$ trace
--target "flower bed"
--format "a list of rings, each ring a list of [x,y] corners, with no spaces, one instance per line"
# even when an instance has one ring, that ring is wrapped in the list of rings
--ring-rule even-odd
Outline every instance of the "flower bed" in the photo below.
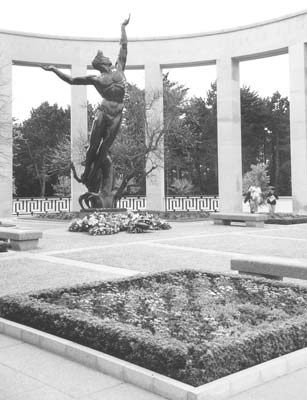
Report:
[[[307,342],[307,288],[260,279],[246,278],[188,270],[157,274],[109,282],[100,282],[74,287],[10,297],[0,298],[0,316],[63,337],[123,359],[192,385],[197,386],[304,347]]]
[[[87,232],[92,235],[108,235],[117,233],[121,231],[125,231],[129,233],[141,233],[152,230],[165,230],[170,229],[170,225],[166,221],[147,213],[139,214],[140,213],[117,214],[98,212],[94,212],[83,217],[73,220],[69,227],[69,231],[76,232]]]

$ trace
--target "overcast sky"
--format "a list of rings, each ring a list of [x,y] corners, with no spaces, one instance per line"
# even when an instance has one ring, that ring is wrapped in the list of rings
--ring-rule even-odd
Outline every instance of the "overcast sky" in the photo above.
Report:
[[[194,0],[184,1],[152,0],[124,0],[106,1],[90,0],[86,1],[70,0],[1,0],[1,9],[0,30],[10,30],[59,35],[108,38],[119,37],[119,24],[131,12],[131,20],[127,29],[128,37],[137,37],[185,34],[210,31],[245,25],[266,20],[301,11],[307,8],[306,0],[260,0],[256,1],[238,0]],[[37,106],[44,100],[64,106],[70,102],[70,87],[51,74],[37,68],[13,67],[13,115],[21,120],[28,118],[30,109]],[[288,55],[241,63],[240,75],[242,84],[246,84],[264,96],[270,95],[278,89],[283,95],[288,95]],[[190,95],[205,96],[210,84],[216,77],[215,66],[194,68],[192,74],[185,69],[170,71],[170,78],[180,82],[190,88]],[[142,71],[127,71],[127,79],[143,86],[144,75]],[[88,90],[89,101],[94,102],[98,100],[93,90]]]

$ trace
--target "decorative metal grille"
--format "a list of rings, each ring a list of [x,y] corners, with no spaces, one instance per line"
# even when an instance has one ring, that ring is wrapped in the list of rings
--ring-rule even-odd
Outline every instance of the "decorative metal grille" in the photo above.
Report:
[[[130,211],[141,211],[146,210],[146,197],[122,197],[117,203],[117,208],[125,208]]]
[[[217,211],[219,206],[217,197],[212,197],[194,196],[192,197],[189,196],[185,197],[166,197],[166,210],[169,211]]]
[[[52,213],[67,212],[71,211],[71,198],[17,198],[13,200],[13,215],[25,215],[43,213]],[[195,196],[191,197],[165,197],[166,211],[214,211],[218,210],[218,198],[214,197]],[[117,208],[125,208],[130,211],[141,211],[146,210],[146,197],[124,197],[117,202]]]
[[[17,198],[13,200],[13,215],[22,215],[42,213],[50,213],[69,212],[71,208],[71,198]]]

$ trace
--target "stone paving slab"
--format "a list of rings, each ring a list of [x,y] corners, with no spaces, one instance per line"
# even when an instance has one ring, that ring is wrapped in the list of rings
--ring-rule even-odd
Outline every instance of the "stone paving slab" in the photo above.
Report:
[[[42,388],[44,385],[33,377],[29,377],[26,373],[22,373],[15,370],[5,365],[0,365],[0,378],[1,376],[0,385],[0,399],[3,400],[14,398],[17,398],[21,396],[27,396],[28,393]]]
[[[226,256],[219,256],[207,254],[199,252],[187,251],[176,249],[159,247],[159,245],[153,245],[149,243],[141,245],[135,244],[121,248],[113,248],[90,250],[86,253],[77,251],[72,253],[64,254],[59,253],[55,257],[66,258],[73,260],[81,260],[98,264],[104,264],[111,265],[118,268],[123,268],[145,272],[156,272],[173,269],[183,269],[187,268],[212,270],[219,271],[228,271],[230,258]]]
[[[112,377],[100,373],[51,353],[44,354],[41,349],[35,347],[28,344],[23,344],[12,348],[2,349],[0,353],[0,362],[17,371],[24,373],[29,377],[39,382],[40,386],[50,384],[53,388],[73,397],[80,397],[100,391],[120,384],[120,381]]]
[[[306,380],[307,382],[307,367],[298,371],[294,372],[290,374],[274,380],[235,396],[231,397],[231,400],[305,400],[307,397]]]
[[[273,236],[277,238],[290,238],[290,240],[297,240],[295,239],[307,241],[307,225],[305,229],[304,227],[303,229],[302,224],[298,225],[295,225],[288,227],[283,226],[283,228],[280,224],[279,226],[275,225],[276,229],[264,230],[259,230],[259,232],[254,231],[251,233],[246,232],[245,235],[248,236],[252,236],[267,237],[270,241],[270,237]]]
[[[97,271],[69,266],[62,264],[59,258],[59,264],[28,258],[6,259],[3,262],[0,255],[0,295],[4,295],[25,292],[47,288],[53,288],[81,283],[114,278],[119,276],[116,274],[105,273],[102,268],[101,272]]]
[[[21,400],[26,398],[28,400],[59,400],[80,399],[84,400],[95,399],[110,399],[115,400],[118,398],[126,399],[163,400],[163,398],[131,385],[125,384],[119,380],[71,361],[59,356],[33,346],[0,334],[0,400]]]
[[[298,240],[289,240],[285,237],[274,237],[274,231],[270,231],[270,239],[256,235],[240,234],[225,236],[220,236],[218,241],[216,237],[208,237],[205,239],[201,238],[185,239],[182,240],[178,238],[176,240],[172,239],[162,242],[166,244],[179,246],[182,244],[183,246],[198,249],[203,249],[220,251],[232,253],[250,254],[270,256],[291,257],[295,255],[296,258],[307,258],[307,242]],[[292,244],[290,249],[289,242]]]

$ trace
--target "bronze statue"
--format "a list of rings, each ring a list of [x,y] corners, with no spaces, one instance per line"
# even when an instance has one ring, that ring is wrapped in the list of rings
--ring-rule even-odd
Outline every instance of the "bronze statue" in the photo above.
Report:
[[[85,204],[89,208],[102,208],[115,207],[116,201],[114,197],[114,171],[112,163],[111,155],[109,150],[115,139],[121,125],[124,99],[126,86],[126,81],[124,73],[127,55],[127,42],[126,27],[130,21],[130,16],[121,25],[120,51],[114,67],[109,58],[105,57],[100,49],[92,62],[92,66],[101,73],[100,76],[92,75],[74,78],[60,71],[54,66],[41,66],[44,70],[53,72],[64,81],[72,85],[93,85],[96,89],[103,99],[97,110],[90,134],[90,142],[87,150],[85,162],[85,169],[80,179],[77,175],[74,166],[72,165],[73,174],[76,180],[83,183],[87,187],[88,191],[79,198],[79,203],[83,209]]]

